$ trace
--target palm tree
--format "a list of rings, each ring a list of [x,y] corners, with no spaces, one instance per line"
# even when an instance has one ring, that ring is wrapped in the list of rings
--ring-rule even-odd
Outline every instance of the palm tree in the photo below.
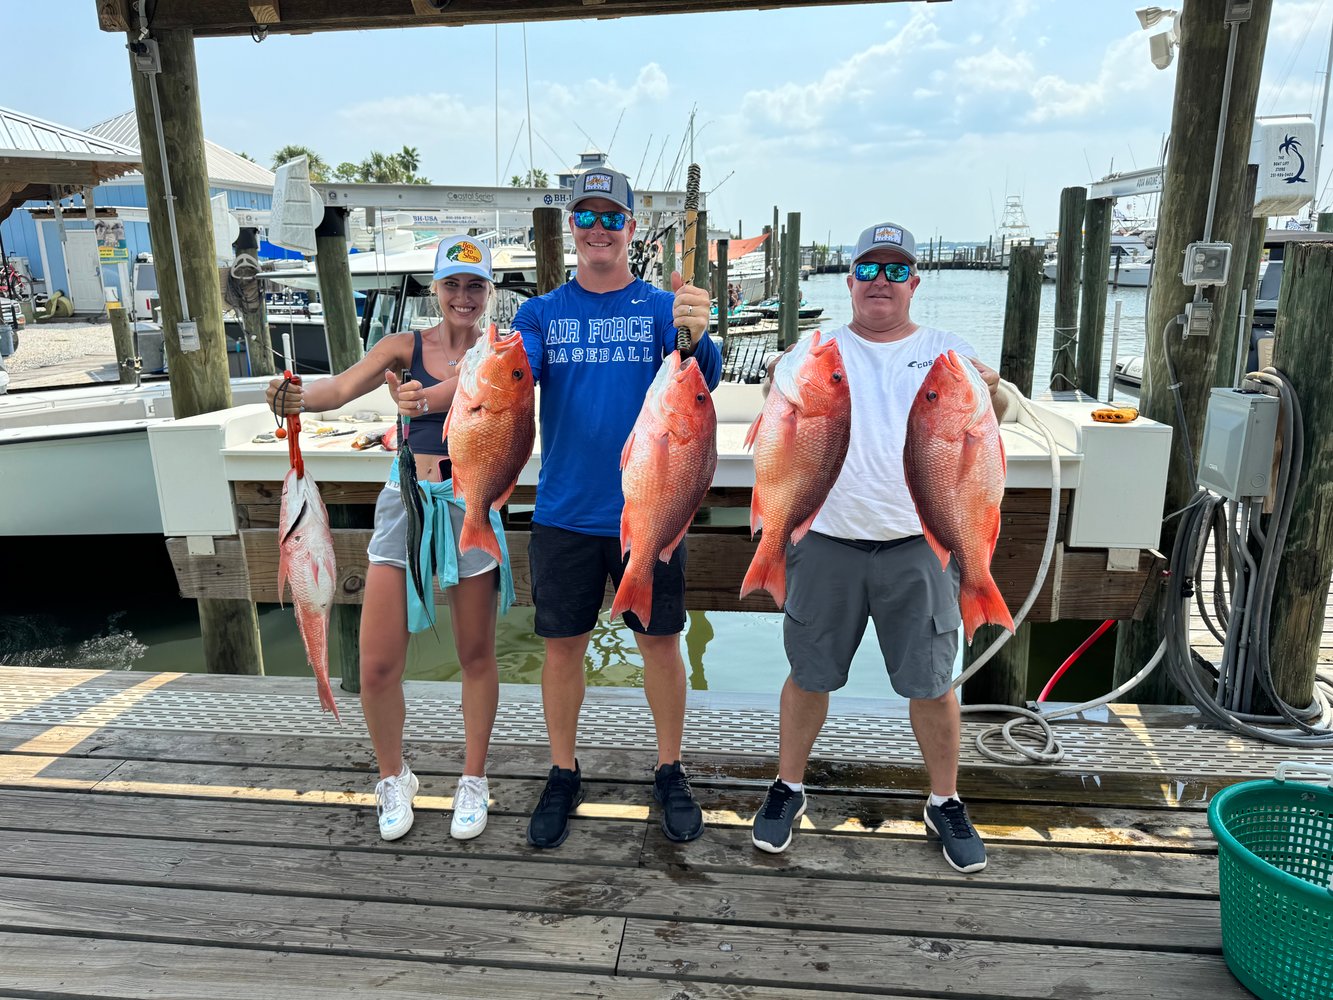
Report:
[[[539,169],[529,171],[526,175],[514,174],[510,180],[510,186],[517,187],[525,187],[542,188],[549,187],[549,177],[546,171]]]
[[[273,154],[272,167],[276,169],[283,164],[304,155],[308,158],[310,179],[315,182],[321,182],[325,180],[328,173],[328,165],[319,154],[306,146],[295,144],[289,144],[282,147]]]
[[[417,148],[404,145],[401,151],[396,156],[406,173],[410,176],[415,174],[420,164],[420,154]]]
[[[359,171],[359,165],[348,161],[343,161],[334,169],[333,174],[334,179],[344,182],[353,182],[357,180]]]

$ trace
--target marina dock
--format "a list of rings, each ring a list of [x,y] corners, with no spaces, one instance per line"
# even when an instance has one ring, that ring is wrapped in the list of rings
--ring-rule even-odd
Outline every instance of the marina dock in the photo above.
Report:
[[[686,757],[710,826],[700,840],[682,846],[664,839],[651,793],[651,720],[638,692],[590,690],[581,732],[585,795],[565,846],[546,853],[528,847],[523,834],[548,764],[537,691],[505,687],[490,760],[491,825],[476,841],[453,842],[446,831],[462,740],[456,685],[408,684],[407,748],[422,782],[414,830],[392,845],[378,840],[373,812],[373,758],[355,698],[339,691],[342,726],[319,714],[312,680],[0,668],[0,996],[243,998],[270,995],[323,999],[367,989],[386,997],[818,998],[831,996],[1052,998],[1247,997],[1221,958],[1216,851],[1204,808],[1225,784],[1269,775],[1291,751],[1196,727],[1193,710],[1120,706],[1057,727],[1068,757],[1057,767],[1011,768],[986,764],[971,745],[981,722],[965,719],[960,789],[990,847],[989,867],[973,876],[956,875],[921,832],[923,774],[907,721],[877,703],[836,703],[810,768],[811,808],[788,854],[765,855],[751,846],[749,820],[775,770],[776,699],[692,695],[686,730]]]

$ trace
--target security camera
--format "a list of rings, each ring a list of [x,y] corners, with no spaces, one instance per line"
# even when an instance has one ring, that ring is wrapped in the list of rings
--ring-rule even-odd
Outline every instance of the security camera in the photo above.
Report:
[[[1149,36],[1150,57],[1153,64],[1158,70],[1164,70],[1170,66],[1173,58],[1173,46],[1168,32],[1163,31]]]
[[[1135,12],[1142,28],[1147,29],[1152,28],[1170,13],[1162,8],[1155,6],[1139,8]]]

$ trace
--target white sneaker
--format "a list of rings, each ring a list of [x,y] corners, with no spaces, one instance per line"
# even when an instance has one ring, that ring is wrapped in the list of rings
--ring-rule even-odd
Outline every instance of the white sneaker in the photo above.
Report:
[[[474,838],[484,831],[487,823],[489,799],[488,783],[486,777],[464,776],[460,777],[454,798],[454,809],[450,830],[451,836],[455,839],[464,840]]]
[[[409,832],[414,822],[412,800],[418,789],[420,782],[405,763],[400,774],[379,780],[375,789],[380,836],[387,841],[397,840]]]

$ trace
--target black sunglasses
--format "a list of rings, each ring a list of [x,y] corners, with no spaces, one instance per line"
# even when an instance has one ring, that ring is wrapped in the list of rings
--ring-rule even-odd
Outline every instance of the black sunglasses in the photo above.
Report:
[[[864,262],[855,265],[854,272],[855,277],[858,281],[867,282],[874,281],[882,269],[887,280],[891,282],[898,283],[907,281],[911,273],[911,268],[909,264],[897,262],[890,263]]]
[[[624,229],[627,219],[625,212],[595,212],[591,210],[576,210],[571,213],[575,226],[581,229],[591,229],[599,219],[604,229],[610,231],[620,231]]]

